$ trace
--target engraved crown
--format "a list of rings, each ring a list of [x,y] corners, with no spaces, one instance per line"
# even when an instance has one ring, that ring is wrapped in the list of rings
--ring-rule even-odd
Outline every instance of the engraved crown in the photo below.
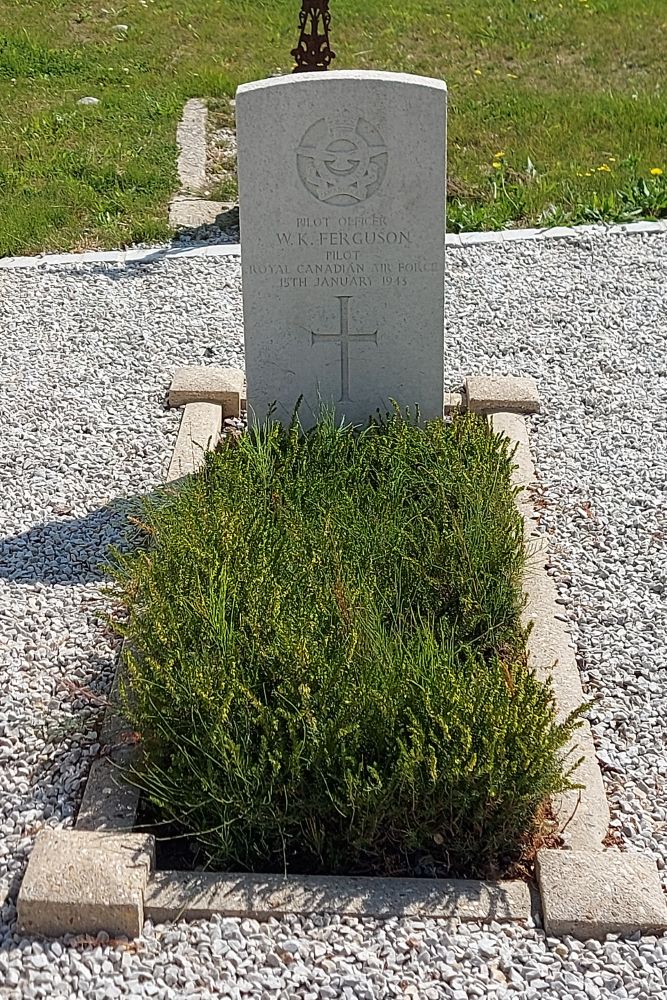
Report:
[[[356,130],[357,120],[350,112],[344,111],[331,117],[329,121],[330,127],[333,132],[337,134],[354,134]]]

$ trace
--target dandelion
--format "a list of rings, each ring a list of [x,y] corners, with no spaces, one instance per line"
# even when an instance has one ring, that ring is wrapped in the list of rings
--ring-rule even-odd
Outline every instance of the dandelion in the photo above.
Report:
[[[603,172],[611,172],[611,169],[608,164],[605,163],[597,167],[597,170]]]
[[[505,152],[503,151],[499,151],[494,154],[494,159],[499,160],[500,160],[505,156]]]
[[[474,72],[475,75],[482,75],[482,71],[479,69],[475,69]]]
[[[650,173],[653,176],[658,177],[663,175],[663,169],[659,167],[655,167],[651,168]]]
[[[494,160],[492,164],[493,168],[497,169],[501,169],[502,168],[502,164],[499,160]]]

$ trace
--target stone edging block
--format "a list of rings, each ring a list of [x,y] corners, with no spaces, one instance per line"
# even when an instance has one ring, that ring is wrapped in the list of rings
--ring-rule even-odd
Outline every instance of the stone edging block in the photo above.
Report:
[[[193,402],[186,405],[182,417],[176,444],[169,467],[166,480],[170,483],[192,474],[202,466],[206,451],[214,449],[218,442],[222,427],[222,409],[219,404],[208,402]]]
[[[536,381],[531,377],[475,376],[466,378],[466,387],[467,407],[472,412],[484,414],[495,411],[522,413],[532,413],[539,412],[540,404]]]
[[[383,878],[379,877],[305,876],[175,872],[155,872],[148,883],[145,901],[145,917],[157,923],[181,919],[209,919],[212,913],[266,919],[289,913],[307,914],[327,912],[383,918],[398,916],[453,918],[464,920],[528,921],[532,913],[530,887],[523,881],[484,882],[473,880]]]
[[[214,403],[222,407],[222,418],[239,417],[245,400],[245,375],[242,370],[232,367],[208,365],[182,366],[175,371],[168,393],[168,405],[173,408],[192,403]]]
[[[85,831],[124,831],[131,833],[135,825],[140,796],[139,788],[128,780],[131,769],[139,764],[141,759],[141,748],[137,743],[131,728],[122,715],[121,692],[121,678],[124,672],[122,653],[118,660],[115,676],[100,730],[99,738],[102,748],[101,755],[92,762],[74,829]]]
[[[154,861],[154,838],[148,835],[105,833],[57,829],[47,829],[38,834],[18,896],[18,929],[21,934],[56,936],[67,934],[94,934],[102,930],[113,936],[135,937],[141,934],[144,920],[144,894],[150,870]]]
[[[198,193],[206,188],[206,134],[208,114],[207,104],[197,98],[192,98],[186,102],[176,134],[176,139],[179,150],[177,169],[182,191]]]
[[[551,935],[570,935],[582,939],[595,938],[602,941],[607,934],[629,935],[639,931],[646,934],[660,934],[667,928],[667,907],[655,862],[644,856],[612,850],[597,852],[545,850],[538,852],[536,866],[542,902],[545,931]]]
[[[551,677],[559,718],[563,719],[586,700],[582,687],[574,650],[566,624],[557,617],[563,610],[556,602],[557,593],[554,582],[546,572],[547,555],[545,538],[537,529],[530,489],[536,482],[525,419],[521,414],[504,412],[491,414],[494,431],[505,434],[515,447],[513,483],[522,489],[516,500],[524,519],[526,545],[529,555],[524,577],[525,606],[522,616],[524,626],[532,625],[528,640],[528,661],[540,679],[546,681]],[[554,797],[552,803],[565,847],[574,850],[602,851],[604,839],[609,829],[609,807],[588,721],[584,720],[566,749],[566,766],[580,762],[572,776],[572,781],[583,786]]]

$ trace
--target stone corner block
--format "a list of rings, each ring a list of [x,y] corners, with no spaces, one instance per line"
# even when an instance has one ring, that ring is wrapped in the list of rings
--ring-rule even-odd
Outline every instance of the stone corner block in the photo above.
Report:
[[[187,195],[178,195],[171,202],[169,206],[169,225],[175,230],[196,230],[211,226],[221,228],[234,225],[238,226],[237,207],[231,202],[220,202]]]
[[[141,934],[144,920],[144,895],[150,871],[154,862],[154,837],[141,834],[123,834],[54,829],[40,831],[36,840],[18,896],[18,927],[21,934],[57,937],[66,934],[95,934],[104,930],[112,936],[136,937]]]
[[[629,935],[638,931],[648,934],[660,934],[667,928],[667,906],[655,862],[644,856],[612,850],[599,851],[568,851],[545,849],[537,853],[536,868],[542,903],[545,932],[551,935],[569,935],[581,939],[604,939],[607,934]]]
[[[466,388],[468,408],[471,412],[482,413],[490,413],[498,411],[521,413],[534,413],[540,411],[540,401],[536,381],[531,377],[475,376],[466,378]]]
[[[202,366],[182,366],[175,371],[168,394],[168,406],[179,407],[191,403],[202,402],[215,403],[222,407],[223,417],[239,417],[241,412],[242,403],[245,399],[245,376],[243,370],[232,367],[206,365]]]
[[[444,414],[447,416],[459,412],[464,412],[466,408],[466,402],[464,393],[461,391],[447,392],[444,395]]]

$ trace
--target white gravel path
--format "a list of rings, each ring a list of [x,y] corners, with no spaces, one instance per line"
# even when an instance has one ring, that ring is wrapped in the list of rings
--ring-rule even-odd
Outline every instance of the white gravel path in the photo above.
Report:
[[[242,363],[239,263],[235,258],[194,258],[146,264],[0,270],[0,516],[0,898],[0,996],[10,998],[218,997],[309,998],[409,996],[461,1000],[477,997],[568,998],[667,997],[667,938],[604,944],[548,941],[538,928],[455,926],[430,921],[286,920],[265,925],[231,920],[147,929],[139,946],[21,940],[13,932],[13,899],[36,831],[45,824],[70,826],[90,759],[96,752],[96,700],[107,691],[114,656],[104,624],[98,565],[123,526],[123,499],[147,491],[162,479],[179,419],[162,408],[170,374],[179,363]],[[587,690],[597,699],[592,716],[617,831],[629,849],[646,852],[667,868],[667,416],[667,236],[585,237],[577,239],[475,247],[448,253],[447,373],[453,388],[466,373],[531,374],[539,380],[545,411],[533,424],[533,443],[545,491],[544,525],[551,534],[564,611],[573,621]]]

